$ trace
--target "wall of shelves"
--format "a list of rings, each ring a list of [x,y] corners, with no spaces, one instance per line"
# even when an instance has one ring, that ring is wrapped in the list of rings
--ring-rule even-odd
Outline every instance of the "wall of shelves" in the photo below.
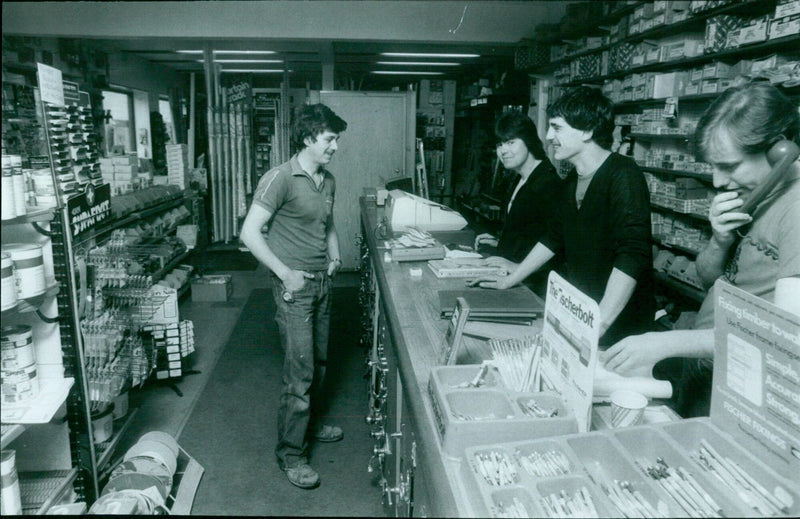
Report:
[[[786,25],[787,0],[750,0],[738,2],[725,1],[705,2],[610,2],[596,23],[586,22],[580,30],[562,31],[549,39],[551,59],[549,63],[526,70],[529,74],[552,81],[549,96],[551,102],[566,88],[587,84],[599,86],[615,103],[617,123],[626,139],[630,139],[635,159],[645,173],[651,193],[654,244],[661,253],[670,253],[684,267],[692,262],[711,234],[706,210],[715,191],[710,165],[695,162],[693,132],[700,115],[725,88],[756,79],[768,80],[796,100],[800,94],[800,24]],[[659,286],[698,305],[705,293],[696,280],[685,278],[686,272],[656,271]],[[668,87],[674,78],[672,91],[656,90],[650,81],[663,80]],[[676,187],[694,181],[692,194],[682,193]],[[752,23],[749,29],[740,28]]]

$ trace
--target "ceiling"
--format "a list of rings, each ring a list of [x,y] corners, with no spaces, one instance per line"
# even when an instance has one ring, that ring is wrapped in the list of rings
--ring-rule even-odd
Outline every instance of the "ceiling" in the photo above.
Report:
[[[512,69],[514,48],[521,39],[533,37],[537,24],[559,22],[566,9],[564,2],[544,1],[350,1],[293,1],[143,2],[3,2],[3,34],[88,38],[104,49],[133,55],[178,71],[203,72],[202,54],[182,54],[176,50],[271,51],[275,54],[214,54],[215,59],[281,60],[281,63],[219,63],[222,69],[288,69],[290,84],[295,87],[323,88],[323,78],[328,87],[368,89],[411,82],[424,78],[464,80],[493,69],[500,71]],[[479,57],[458,58],[387,57],[383,52],[475,54]],[[255,86],[278,84],[283,73],[259,73],[251,75]],[[378,75],[375,71],[407,72],[402,75]],[[378,64],[397,61],[414,65]],[[432,63],[452,63],[456,65],[436,65]]]

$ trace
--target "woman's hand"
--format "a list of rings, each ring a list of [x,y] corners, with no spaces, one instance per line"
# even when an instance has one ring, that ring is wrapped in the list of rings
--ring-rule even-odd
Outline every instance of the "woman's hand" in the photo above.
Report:
[[[709,211],[708,217],[712,228],[713,238],[719,246],[726,248],[730,247],[735,241],[737,229],[752,222],[752,217],[746,213],[737,211],[744,203],[741,197],[734,191],[727,191],[717,194],[713,199]]]
[[[650,377],[655,364],[665,358],[664,352],[668,350],[662,345],[662,340],[667,338],[664,333],[651,332],[640,335],[628,337],[620,341],[607,350],[599,353],[599,359],[608,371],[612,371],[624,376],[639,376]]]
[[[480,245],[487,245],[491,247],[497,247],[498,243],[498,239],[492,235],[488,233],[483,233],[476,236],[474,243],[474,249],[477,251]]]
[[[491,256],[483,260],[484,264],[488,266],[504,269],[506,272],[511,273],[515,271],[518,266],[518,264],[511,261],[503,257],[499,256]]]
[[[510,288],[514,285],[509,282],[509,277],[491,276],[487,276],[465,281],[468,287],[475,287],[493,289],[502,290]]]

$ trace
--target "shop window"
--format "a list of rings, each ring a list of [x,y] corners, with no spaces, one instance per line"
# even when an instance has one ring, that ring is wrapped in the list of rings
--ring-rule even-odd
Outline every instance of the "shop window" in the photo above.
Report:
[[[132,112],[132,95],[123,92],[103,90],[103,108],[107,115],[105,125],[105,155],[133,153],[136,149]]]
[[[173,120],[170,101],[166,98],[160,98],[158,107],[169,138],[168,144],[169,143],[173,144],[177,142]]]

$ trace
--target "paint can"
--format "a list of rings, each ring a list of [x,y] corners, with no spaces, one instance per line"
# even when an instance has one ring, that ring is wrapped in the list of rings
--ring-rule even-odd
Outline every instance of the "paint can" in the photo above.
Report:
[[[4,311],[15,306],[17,302],[16,287],[14,273],[13,261],[8,253],[2,251],[2,265],[0,268],[0,272],[2,280],[2,284],[0,287],[0,308]]]
[[[31,327],[27,325],[14,325],[10,326],[5,326],[0,329],[0,343],[1,365],[3,371],[17,371],[36,364],[35,351],[33,344]]]
[[[12,181],[15,212],[16,216],[23,216],[27,214],[26,205],[26,190],[23,172],[22,169],[22,158],[18,155],[10,155],[10,162],[12,170]]]
[[[18,515],[22,515],[21,499],[19,483],[15,460],[15,450],[3,450],[0,453],[0,477],[2,480],[2,488],[0,496],[0,515],[5,516]]]
[[[113,413],[114,405],[112,402],[101,411],[92,412],[91,417],[93,435],[94,443],[96,444],[105,442],[109,440],[113,433]]]
[[[1,204],[0,208],[2,212],[2,220],[8,220],[16,217],[15,201],[13,183],[13,169],[11,165],[11,157],[8,155],[2,155],[2,184],[0,192],[2,196]]]
[[[37,376],[36,364],[16,371],[0,371],[2,394],[2,404],[15,404],[27,402],[35,398],[39,393],[39,382]]]
[[[40,295],[46,291],[46,283],[44,271],[43,253],[41,245],[31,243],[13,243],[4,245],[3,251],[10,255],[14,265],[14,274],[15,278],[17,299],[24,299],[34,297]]]

